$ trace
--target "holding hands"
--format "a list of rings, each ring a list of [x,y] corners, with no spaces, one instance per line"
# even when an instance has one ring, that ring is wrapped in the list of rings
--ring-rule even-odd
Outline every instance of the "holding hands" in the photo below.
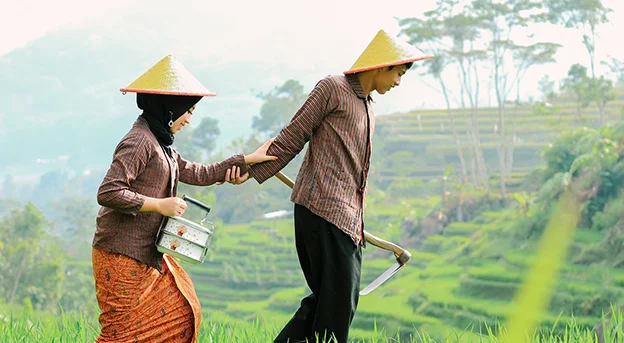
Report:
[[[242,175],[240,175],[240,168],[236,166],[234,166],[226,171],[225,182],[226,182],[237,185],[237,184],[241,184],[248,180],[249,176],[249,173],[247,172]],[[223,182],[218,182],[217,184],[219,185],[225,183]]]
[[[162,199],[146,197],[145,201],[140,210],[142,212],[152,211],[157,212],[165,216],[182,216],[187,208],[187,203],[183,199],[176,197],[160,198]],[[267,141],[254,152],[244,157],[246,165],[251,165],[268,161],[273,161],[279,158],[275,156],[267,156],[267,150],[271,145],[275,138],[272,138]],[[250,176],[248,172],[241,175],[240,167],[233,166],[227,170],[224,181],[215,183],[219,185],[227,182],[233,184],[241,184],[248,180]]]
[[[275,139],[275,136],[267,141],[254,152],[248,155],[245,155],[245,162],[247,165],[251,165],[268,161],[273,161],[279,158],[276,156],[271,156],[267,155],[267,151],[270,146]],[[226,171],[225,182],[217,182],[218,185],[222,184],[226,182],[233,184],[241,184],[249,179],[249,173],[247,172],[242,175],[240,173],[240,167],[234,166]]]
[[[269,161],[277,160],[279,158],[276,156],[268,156],[267,151],[275,139],[275,136],[267,141],[254,152],[251,154],[245,156],[245,162],[247,165],[251,165],[262,162]]]

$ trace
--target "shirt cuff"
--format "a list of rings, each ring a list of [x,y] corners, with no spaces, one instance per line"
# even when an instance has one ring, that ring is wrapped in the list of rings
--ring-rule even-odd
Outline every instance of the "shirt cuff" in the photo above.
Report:
[[[242,154],[237,154],[231,157],[232,161],[231,165],[232,164],[235,165],[240,168],[240,173],[241,175],[247,172],[248,172],[248,167],[246,163],[245,162],[244,154],[240,153]]]

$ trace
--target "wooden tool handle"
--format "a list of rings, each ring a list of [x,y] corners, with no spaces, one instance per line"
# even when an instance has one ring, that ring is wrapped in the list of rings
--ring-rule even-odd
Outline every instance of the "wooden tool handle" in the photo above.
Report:
[[[411,258],[411,254],[397,245],[393,243],[386,241],[371,234],[364,230],[365,241],[379,248],[393,252],[399,263],[403,264]],[[294,186],[294,181],[280,171],[275,176],[284,183],[291,188],[295,187]]]
[[[285,184],[291,188],[295,187],[294,186],[294,181],[287,176],[281,172],[278,172],[275,176]]]
[[[367,242],[382,249],[387,250],[393,252],[397,260],[400,264],[404,264],[411,258],[411,254],[408,251],[393,243],[382,239],[371,234],[364,229],[364,235]]]

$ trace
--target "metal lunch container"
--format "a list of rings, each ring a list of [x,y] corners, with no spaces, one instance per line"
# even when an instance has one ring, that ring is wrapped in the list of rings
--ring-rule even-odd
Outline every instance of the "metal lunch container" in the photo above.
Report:
[[[183,199],[190,205],[194,205],[206,213],[198,223],[180,216],[164,217],[157,235],[156,246],[159,252],[173,256],[184,262],[195,264],[203,263],[207,254],[207,250],[212,238],[214,231],[214,224],[205,220],[211,208],[199,201],[183,195]]]

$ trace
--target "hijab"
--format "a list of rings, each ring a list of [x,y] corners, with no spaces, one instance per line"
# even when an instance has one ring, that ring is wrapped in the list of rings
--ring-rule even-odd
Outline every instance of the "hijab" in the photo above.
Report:
[[[171,147],[174,140],[174,136],[170,130],[171,125],[180,117],[186,113],[190,109],[203,97],[199,96],[185,96],[157,94],[137,93],[137,105],[139,109],[143,110],[142,116],[148,123],[150,129],[157,139],[160,144],[168,155],[172,158]]]

